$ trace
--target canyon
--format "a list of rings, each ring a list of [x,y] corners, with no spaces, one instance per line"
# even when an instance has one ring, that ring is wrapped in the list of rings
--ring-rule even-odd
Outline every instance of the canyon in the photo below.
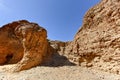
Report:
[[[101,2],[90,9],[88,11],[85,15],[83,20],[83,24],[82,25],[74,37],[73,41],[64,42],[55,40],[55,41],[47,39],[47,30],[35,23],[24,20],[15,21],[11,23],[5,25],[0,28],[0,71],[3,72],[9,72],[15,74],[19,74],[13,72],[20,72],[21,75],[24,75],[21,73],[33,74],[34,70],[43,72],[38,73],[37,77],[43,77],[42,73],[48,75],[50,69],[50,73],[53,74],[52,71],[57,71],[59,74],[59,70],[61,70],[60,74],[66,79],[64,79],[60,78],[60,80],[73,80],[73,79],[78,80],[120,80],[120,27],[120,0],[101,0]],[[48,80],[48,78],[53,79],[57,80],[56,76],[60,77],[61,76],[55,74],[57,74],[58,73],[54,74],[53,78],[49,78],[51,77],[49,75],[47,79],[44,80]],[[71,79],[69,79],[71,75],[70,72],[74,73]],[[44,79],[35,78],[35,76],[33,76],[35,80],[40,80]],[[30,80],[30,76],[28,76],[25,80]],[[83,75],[83,74],[87,75],[84,77],[78,75]],[[109,79],[109,75],[114,76]],[[65,78],[65,76],[68,76],[69,74],[69,78]],[[11,76],[7,76],[9,77],[13,80],[14,80]],[[66,73],[63,76],[62,73]],[[100,75],[104,76],[102,77],[102,79]],[[48,73],[44,73],[44,71],[46,72]],[[14,79],[17,80],[17,78]],[[84,78],[87,77],[89,78]]]

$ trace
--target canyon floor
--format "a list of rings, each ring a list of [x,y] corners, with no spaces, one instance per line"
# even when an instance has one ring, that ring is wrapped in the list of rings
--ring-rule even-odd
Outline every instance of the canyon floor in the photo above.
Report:
[[[52,58],[47,64],[43,64],[42,66],[39,66],[32,68],[31,69],[18,72],[14,73],[10,73],[7,71],[4,70],[7,68],[9,68],[13,65],[8,65],[0,66],[0,80],[120,80],[120,75],[118,75],[111,73],[106,72],[94,69],[88,68],[77,66],[70,62],[68,60],[66,57],[58,55],[55,54]]]
[[[95,70],[84,68],[77,66],[64,66],[56,67],[42,66],[39,66],[35,67],[31,69],[15,73],[2,72],[4,71],[0,70],[0,80],[120,80],[120,76],[118,75],[117,75],[110,73],[104,72],[97,70]]]

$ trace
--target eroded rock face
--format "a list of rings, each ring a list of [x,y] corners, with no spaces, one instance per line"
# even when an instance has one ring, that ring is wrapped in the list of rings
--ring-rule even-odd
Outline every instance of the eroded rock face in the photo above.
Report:
[[[20,21],[11,23],[6,25],[1,28],[0,29],[0,64],[10,63],[14,63],[10,70],[17,71],[28,69],[41,63],[43,63],[47,61],[47,59],[49,64],[49,58],[54,56],[51,57],[51,54],[55,53],[61,56],[65,56],[72,62],[80,66],[103,70],[109,72],[120,74],[120,0],[102,0],[101,2],[89,10],[86,14],[84,18],[83,24],[75,36],[73,41],[68,42],[54,41],[49,41],[46,39],[47,35],[46,30],[37,25],[38,24],[27,22],[29,21]],[[58,55],[57,58],[59,58]]]
[[[10,64],[14,64],[14,66],[12,66],[10,70],[14,71],[18,71],[31,68],[31,67],[36,66],[43,62],[44,56],[46,56],[48,43],[47,40],[47,33],[45,29],[41,27],[37,24],[28,22],[29,21],[22,20],[20,21],[18,21],[5,25],[1,28],[0,29],[0,64],[4,64],[8,63]]]
[[[102,0],[101,2],[89,10],[86,14],[84,18],[83,24],[81,29],[79,30],[75,36],[74,41],[72,41],[66,48],[65,46],[64,54],[67,54],[67,57],[73,62],[81,66],[88,67],[93,67],[94,69],[98,69],[103,70],[109,72],[120,74],[120,0]]]

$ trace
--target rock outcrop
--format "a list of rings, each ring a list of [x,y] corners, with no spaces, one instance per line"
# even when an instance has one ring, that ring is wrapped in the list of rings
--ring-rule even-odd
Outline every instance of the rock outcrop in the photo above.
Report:
[[[0,29],[0,64],[5,64],[7,63],[14,64],[10,70],[12,69],[14,71],[18,71],[31,68],[31,67],[36,66],[40,64],[49,63],[51,57],[52,58],[58,58],[54,60],[59,60],[59,56],[55,57],[53,56],[56,55],[65,56],[61,58],[64,58],[65,60],[61,62],[66,62],[66,63],[70,62],[66,60],[66,56],[71,62],[80,66],[92,68],[102,70],[113,73],[120,74],[120,0],[101,0],[101,2],[89,10],[85,15],[82,27],[79,29],[75,36],[73,41],[67,42],[55,41],[51,41],[47,40],[47,33],[45,29],[34,23],[30,23],[30,22],[24,20],[15,22],[5,25],[1,28]]]
[[[63,52],[71,61],[81,66],[95,68],[93,69],[98,69],[103,70],[109,72],[120,74],[120,0],[102,0],[101,2],[89,10],[86,14],[84,18],[83,24],[80,30],[79,30],[75,36],[74,40],[67,46],[66,46],[64,51]]]
[[[25,20],[20,20],[22,21],[18,21],[5,25],[1,28],[0,29],[0,62],[1,66],[3,64],[15,64],[9,69],[8,70],[14,71],[18,71],[31,68],[31,67],[36,66],[43,62],[45,55],[46,57],[48,44],[47,39],[47,33],[45,29],[39,26],[39,25],[35,23],[31,23]]]

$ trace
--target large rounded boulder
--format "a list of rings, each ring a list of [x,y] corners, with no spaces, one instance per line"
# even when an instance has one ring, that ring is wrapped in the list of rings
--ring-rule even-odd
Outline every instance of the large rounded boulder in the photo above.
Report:
[[[15,64],[11,66],[10,70],[14,71],[18,71],[31,68],[32,67],[36,66],[42,63],[45,56],[46,56],[48,43],[47,42],[47,33],[45,29],[39,26],[39,25],[35,23],[31,23],[25,20],[20,20],[22,21],[18,21],[11,23],[7,24],[0,28],[0,63],[1,65],[8,64]]]

